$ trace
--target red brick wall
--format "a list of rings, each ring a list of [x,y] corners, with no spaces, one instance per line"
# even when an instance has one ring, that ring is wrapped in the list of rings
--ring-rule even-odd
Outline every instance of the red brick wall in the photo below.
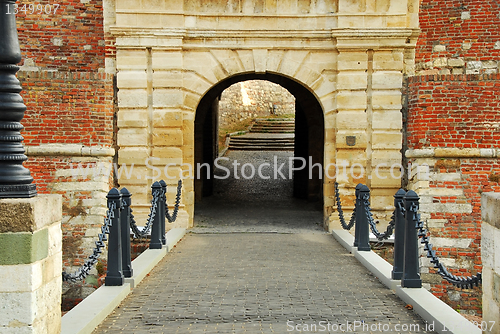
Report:
[[[34,145],[51,143],[80,144],[87,146],[95,146],[99,145],[108,146],[113,146],[113,76],[102,73],[38,72],[19,72],[18,77],[22,84],[25,91],[21,92],[27,108],[23,121],[25,145]]]
[[[37,10],[30,14],[31,10],[22,11],[23,2],[18,2],[18,12],[16,16],[18,27],[18,32],[23,59],[28,58],[34,60],[36,67],[60,71],[70,71],[93,72],[100,68],[104,68],[105,45],[104,40],[103,15],[102,0],[94,0],[83,3],[79,0],[63,0],[57,1],[41,0],[36,2],[24,3],[44,6],[48,5],[47,9],[52,8],[51,14],[39,14]],[[55,3],[60,5],[55,14],[53,12]]]
[[[446,51],[439,52],[439,57],[464,57],[468,59],[481,60],[498,59],[500,55],[500,49],[494,49],[495,42],[500,41],[500,15],[500,2],[496,0],[466,1],[459,0],[421,0],[419,17],[421,32],[417,43],[416,58],[416,63],[432,60],[436,55],[433,51],[433,46],[437,44],[446,46]],[[472,43],[471,48],[463,50],[462,45],[463,41]],[[470,18],[461,19],[464,12],[470,12]]]
[[[500,120],[498,111],[500,110],[500,73],[490,75],[434,75],[409,77],[408,82],[409,94],[408,98],[409,110],[407,117],[407,141],[409,149],[417,149],[431,147],[484,148],[497,148],[500,140]]]
[[[41,0],[31,4],[42,5],[44,12],[40,14],[36,8],[31,15],[28,2],[27,12],[23,10],[24,3],[18,2],[17,22],[19,39],[23,60],[20,65],[25,65],[17,75],[24,89],[21,93],[27,108],[22,124],[26,128],[22,131],[27,147],[50,144],[76,144],[84,146],[99,146],[114,147],[114,90],[113,75],[102,73],[105,69],[105,57],[114,55],[114,39],[104,33],[102,0],[92,1],[69,0],[53,1]],[[104,217],[101,213],[107,201],[102,195],[108,186],[113,186],[113,175],[106,181],[98,181],[100,189],[90,189],[82,178],[74,180],[68,171],[72,163],[83,162],[84,168],[87,163],[109,161],[110,157],[30,156],[24,165],[29,168],[36,184],[38,193],[57,193],[63,196],[63,253],[64,267],[80,265],[92,251],[87,245],[96,237],[87,229],[100,227]],[[55,3],[60,5],[54,15]],[[46,9],[52,11],[48,15]]]
[[[489,148],[497,148],[500,140],[500,119],[498,111],[500,110],[500,74],[480,75],[437,75],[417,76],[408,78],[408,111],[406,124],[407,144],[409,149],[442,148],[478,149]],[[431,212],[429,219],[445,221],[444,226],[429,228],[431,237],[454,238],[466,238],[474,240],[469,247],[463,249],[454,247],[437,249],[437,255],[442,258],[453,258],[459,269],[449,268],[451,272],[460,276],[475,274],[481,271],[481,206],[480,202],[481,192],[500,191],[500,161],[495,158],[468,158],[451,157],[434,159],[434,165],[430,167],[430,174],[436,176],[429,179],[429,186],[433,204],[440,203],[452,206],[456,204],[470,204],[473,212],[461,213],[443,212]],[[454,308],[481,314],[481,288],[461,291],[443,280],[441,283],[431,285],[431,291]],[[463,196],[432,195],[432,188],[456,190]],[[444,174],[459,175],[459,179],[439,177]],[[431,267],[430,272],[436,272]]]

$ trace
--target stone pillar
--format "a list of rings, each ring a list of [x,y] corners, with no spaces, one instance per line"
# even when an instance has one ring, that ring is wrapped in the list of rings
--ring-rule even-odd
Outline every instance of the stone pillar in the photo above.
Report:
[[[500,325],[498,322],[500,318],[500,193],[483,193],[481,197],[482,226],[481,255],[483,265],[482,278],[483,297],[482,298],[483,316],[482,323],[487,324],[487,330],[482,333],[500,334]]]
[[[60,333],[61,321],[62,259],[62,234],[61,230],[62,208],[62,201],[60,195],[43,195],[27,199],[0,199],[0,333]]]

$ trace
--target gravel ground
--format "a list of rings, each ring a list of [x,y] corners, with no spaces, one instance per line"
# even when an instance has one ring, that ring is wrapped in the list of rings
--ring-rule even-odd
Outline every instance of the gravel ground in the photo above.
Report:
[[[321,202],[310,203],[305,200],[300,200],[293,197],[293,179],[289,178],[289,158],[293,156],[293,152],[283,151],[228,151],[224,156],[229,160],[220,160],[219,165],[230,170],[230,177],[214,181],[214,196],[206,197],[195,206],[195,224],[194,233],[252,232],[301,233],[325,233],[322,224],[322,206]],[[224,177],[229,173],[221,168],[215,168],[214,173],[220,177]],[[264,177],[271,177],[267,180],[259,177],[258,172],[259,166],[266,163],[271,166],[264,166],[261,170]],[[242,165],[244,175],[250,177],[252,169],[248,164],[252,165],[256,175],[248,180],[242,177]],[[234,173],[234,162],[240,163],[236,166],[237,174]],[[282,179],[282,175],[287,179]],[[284,164],[282,168],[278,167]]]

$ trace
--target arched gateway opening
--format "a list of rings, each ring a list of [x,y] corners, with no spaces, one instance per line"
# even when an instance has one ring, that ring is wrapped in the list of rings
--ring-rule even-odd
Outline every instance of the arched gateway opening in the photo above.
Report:
[[[208,176],[205,169],[197,174],[195,180],[195,198],[198,203],[204,197],[212,195],[214,190],[214,172],[215,168],[214,163],[218,156],[218,108],[220,95],[225,89],[238,82],[249,80],[266,80],[278,84],[290,92],[295,98],[295,135],[293,156],[295,168],[302,168],[293,172],[293,196],[310,201],[320,201],[322,208],[323,196],[323,181],[322,183],[324,148],[324,121],[323,110],[318,100],[310,90],[300,83],[283,75],[271,73],[260,74],[252,73],[246,73],[233,76],[218,83],[209,90],[202,98],[196,109],[195,124],[195,166],[206,164],[210,166]],[[305,162],[305,167],[299,158],[303,158]]]

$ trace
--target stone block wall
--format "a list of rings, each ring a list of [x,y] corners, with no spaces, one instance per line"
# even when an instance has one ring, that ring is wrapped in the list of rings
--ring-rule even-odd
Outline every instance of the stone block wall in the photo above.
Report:
[[[236,123],[249,119],[274,115],[287,115],[295,113],[295,100],[294,96],[281,86],[267,81],[259,80],[250,80],[235,84],[226,89],[222,94],[219,103],[219,126],[223,128]]]
[[[0,333],[39,333],[56,334],[60,333],[61,319],[62,253],[61,242],[62,238],[61,231],[61,198],[57,195],[41,195],[28,199],[0,199]]]
[[[481,271],[481,192],[500,191],[500,166],[498,144],[500,133],[498,122],[500,74],[492,75],[434,75],[410,77],[408,81],[407,149],[405,157],[412,166],[408,187],[416,191],[420,198],[420,212],[431,233],[431,241],[437,250],[437,254],[450,271],[458,275],[470,275]],[[441,280],[439,276],[426,274],[435,272],[428,260],[423,258],[423,266],[424,280],[431,284],[431,291],[446,301],[453,307],[467,312],[480,314],[481,291],[477,289],[462,291]]]
[[[497,323],[500,318],[500,218],[500,193],[483,193],[481,198],[482,222],[482,241],[481,246],[483,254],[483,297],[482,301],[483,309],[483,320],[488,326],[488,330],[482,333],[500,334],[500,324]]]

